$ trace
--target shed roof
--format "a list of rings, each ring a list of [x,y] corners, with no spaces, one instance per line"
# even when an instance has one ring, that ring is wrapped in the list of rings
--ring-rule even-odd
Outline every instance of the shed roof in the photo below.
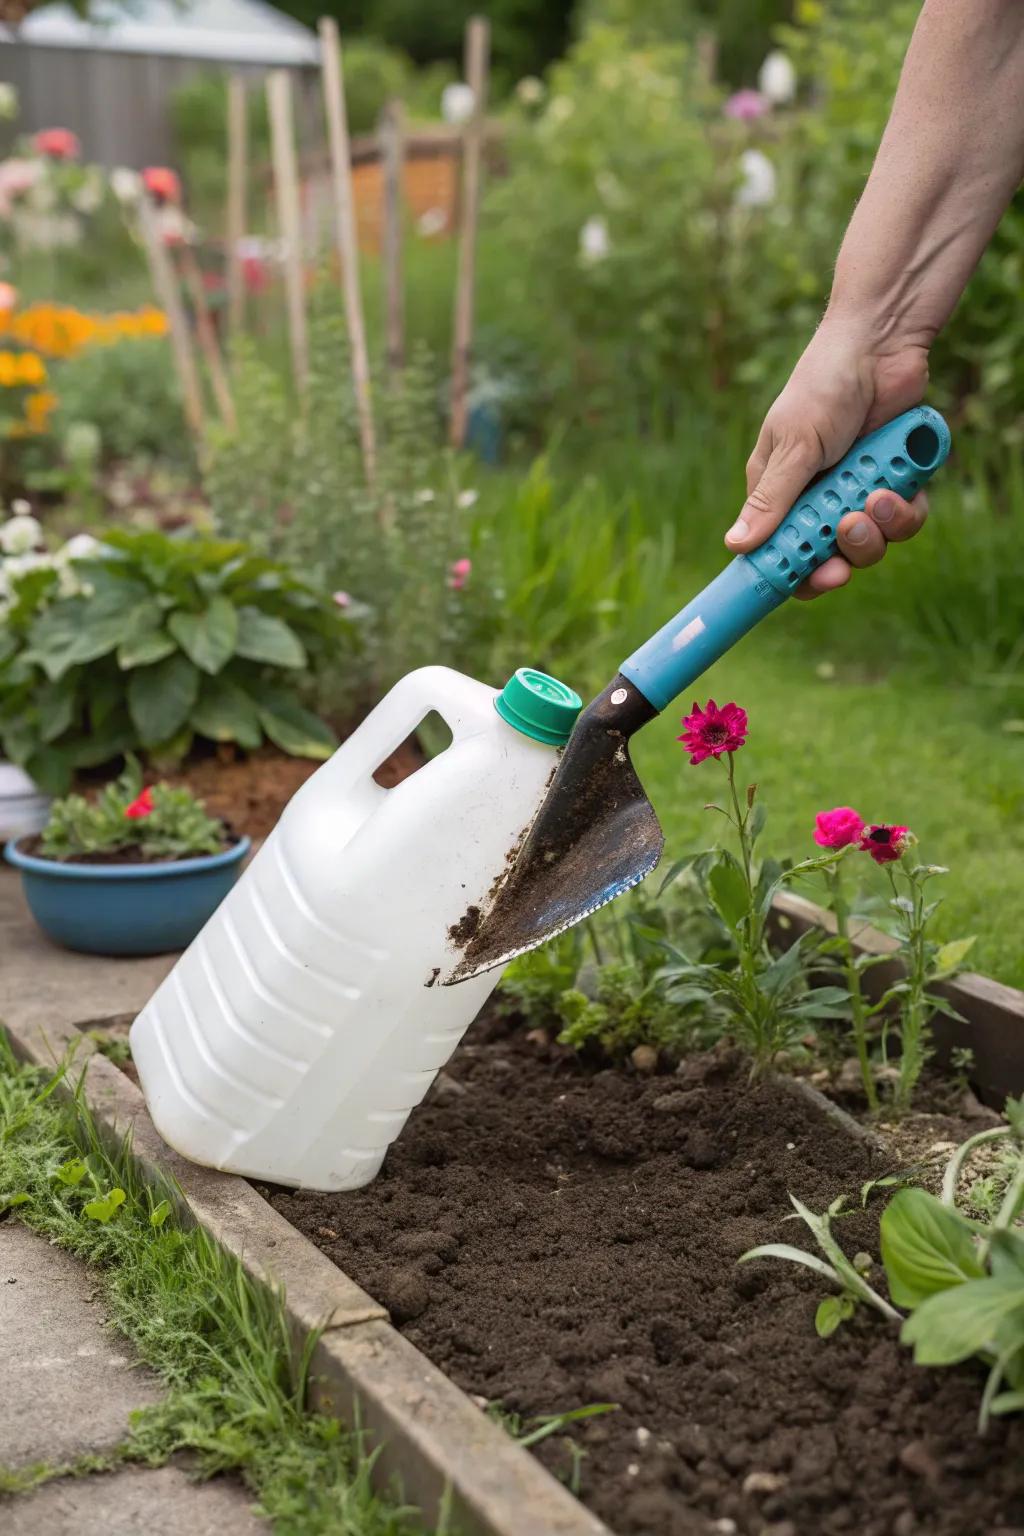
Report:
[[[262,0],[192,0],[187,5],[174,0],[135,0],[128,10],[110,0],[95,0],[88,21],[78,16],[69,4],[53,3],[32,11],[16,31],[0,27],[0,41],[47,47],[156,55],[283,66],[317,65],[320,50],[312,32]]]

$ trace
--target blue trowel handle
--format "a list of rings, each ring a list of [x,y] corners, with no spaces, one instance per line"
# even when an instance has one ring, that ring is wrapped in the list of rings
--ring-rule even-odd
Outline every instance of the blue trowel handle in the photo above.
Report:
[[[948,456],[951,433],[941,415],[923,405],[909,411],[856,442],[844,458],[803,492],[772,536],[754,552],[736,557],[707,587],[626,661],[620,669],[658,711],[662,710],[766,615],[781,605],[805,577],[837,551],[836,529],[844,514],[862,509],[871,490],[886,487],[909,499],[927,482]]]

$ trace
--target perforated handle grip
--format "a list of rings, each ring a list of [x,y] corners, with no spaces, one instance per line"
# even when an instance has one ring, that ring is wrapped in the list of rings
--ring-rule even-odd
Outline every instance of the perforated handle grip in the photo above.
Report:
[[[861,509],[871,491],[885,487],[909,499],[947,459],[951,435],[943,418],[930,408],[921,405],[858,441],[843,459],[807,488],[766,543],[749,555],[737,556],[707,587],[623,664],[620,670],[658,710],[663,709],[767,614],[780,605],[807,575],[835,553],[837,527],[844,514]]]
[[[771,538],[745,558],[784,597],[837,550],[836,532],[841,518],[853,510],[862,510],[868,495],[875,489],[889,489],[910,500],[947,458],[951,441],[948,426],[940,414],[928,406],[914,408],[858,441],[842,460],[806,489]]]

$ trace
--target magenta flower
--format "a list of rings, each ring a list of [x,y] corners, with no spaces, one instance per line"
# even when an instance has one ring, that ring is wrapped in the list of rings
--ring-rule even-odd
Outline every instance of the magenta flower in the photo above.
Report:
[[[463,557],[453,563],[450,568],[448,582],[449,587],[456,591],[462,590],[466,584],[472,569],[472,561],[467,557]]]
[[[823,848],[838,850],[859,842],[865,832],[865,824],[862,817],[851,807],[843,806],[818,813],[815,820],[814,841]]]
[[[332,593],[332,600],[340,609],[347,609],[351,603],[351,598],[348,592],[343,590],[339,590]]]
[[[873,824],[864,829],[858,845],[861,850],[868,852],[876,863],[880,865],[898,861],[904,851],[908,838],[909,828],[905,826],[882,824]]]
[[[690,754],[690,764],[695,766],[709,757],[719,757],[725,753],[733,753],[743,745],[747,737],[748,721],[747,712],[731,701],[720,709],[714,700],[710,700],[703,710],[695,701],[692,713],[683,718],[684,734],[677,738]]]
[[[742,89],[728,98],[723,109],[725,116],[742,121],[753,121],[766,115],[771,109],[771,103],[761,92],[753,89]]]

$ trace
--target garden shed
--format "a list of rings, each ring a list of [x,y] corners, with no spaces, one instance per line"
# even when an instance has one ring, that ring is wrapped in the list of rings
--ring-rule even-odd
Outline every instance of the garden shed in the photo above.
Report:
[[[100,0],[86,21],[67,3],[50,4],[33,12],[18,29],[0,28],[0,78],[16,86],[20,99],[19,130],[31,132],[56,124],[78,133],[89,160],[103,164],[138,167],[173,160],[170,97],[186,79],[204,69],[260,76],[269,69],[283,67],[297,71],[311,86],[319,58],[317,41],[309,29],[260,0],[195,0],[187,5],[174,0],[141,0],[128,9]]]

